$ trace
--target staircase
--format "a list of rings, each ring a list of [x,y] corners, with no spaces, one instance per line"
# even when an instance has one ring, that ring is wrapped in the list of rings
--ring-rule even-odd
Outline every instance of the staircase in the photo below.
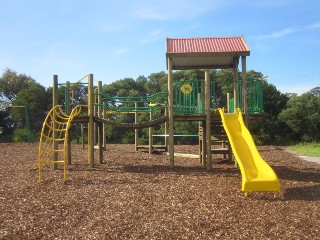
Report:
[[[222,160],[232,161],[232,152],[228,138],[222,124],[221,117],[217,115],[213,115],[211,118],[211,130],[212,138],[211,145],[212,143],[211,153],[214,154],[222,154],[223,156]],[[222,147],[220,147],[216,145],[220,145]]]

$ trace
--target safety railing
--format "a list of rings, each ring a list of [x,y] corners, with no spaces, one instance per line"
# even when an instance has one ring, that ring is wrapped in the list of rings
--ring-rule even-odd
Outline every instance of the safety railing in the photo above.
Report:
[[[127,97],[109,96],[102,95],[102,99],[103,103],[101,104],[95,104],[95,106],[99,106],[103,107],[106,111],[111,113],[114,112],[124,113],[125,112],[129,113],[140,112],[153,112],[164,108],[168,108],[167,102],[168,96],[168,92],[160,92],[153,95],[147,96],[131,96]]]

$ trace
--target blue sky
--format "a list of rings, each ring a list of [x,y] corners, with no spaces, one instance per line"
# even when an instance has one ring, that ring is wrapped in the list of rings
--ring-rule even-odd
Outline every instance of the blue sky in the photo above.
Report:
[[[7,68],[29,75],[46,87],[51,86],[53,73],[59,75],[59,82],[76,81],[89,73],[93,73],[95,78],[106,84],[127,77],[136,78],[140,75],[148,76],[152,72],[166,71],[165,50],[165,39],[179,37],[244,36],[251,50],[251,55],[247,59],[247,68],[259,71],[268,76],[268,82],[272,83],[282,92],[291,92],[302,93],[320,85],[319,55],[320,51],[320,1],[308,0],[155,0],[51,0],[0,0],[1,11],[0,16],[0,70]]]

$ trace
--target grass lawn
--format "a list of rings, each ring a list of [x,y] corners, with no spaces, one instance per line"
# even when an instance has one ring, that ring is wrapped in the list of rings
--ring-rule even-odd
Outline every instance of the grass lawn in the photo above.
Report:
[[[319,157],[320,157],[320,143],[300,143],[300,144],[289,146],[288,148],[292,151],[300,155],[308,156]]]

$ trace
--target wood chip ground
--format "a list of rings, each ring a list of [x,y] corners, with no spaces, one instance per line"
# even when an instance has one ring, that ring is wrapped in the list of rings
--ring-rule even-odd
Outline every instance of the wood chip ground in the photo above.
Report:
[[[259,148],[261,155],[274,169],[280,179],[282,191],[275,199],[272,193],[251,193],[246,199],[241,191],[241,177],[239,169],[232,164],[214,164],[214,171],[206,171],[199,163],[198,159],[176,158],[176,166],[172,171],[167,164],[167,157],[163,155],[151,155],[147,153],[135,152],[133,145],[107,145],[108,149],[104,152],[105,164],[97,165],[93,169],[87,166],[87,151],[79,145],[72,145],[73,162],[68,171],[68,180],[64,183],[62,170],[52,170],[52,166],[44,170],[42,183],[38,184],[38,173],[36,167],[38,144],[6,144],[0,145],[0,178],[0,239],[320,239],[320,165],[300,160],[280,147],[268,146]],[[180,152],[197,153],[197,146],[176,146],[175,150]],[[215,156],[216,160],[221,156]]]

